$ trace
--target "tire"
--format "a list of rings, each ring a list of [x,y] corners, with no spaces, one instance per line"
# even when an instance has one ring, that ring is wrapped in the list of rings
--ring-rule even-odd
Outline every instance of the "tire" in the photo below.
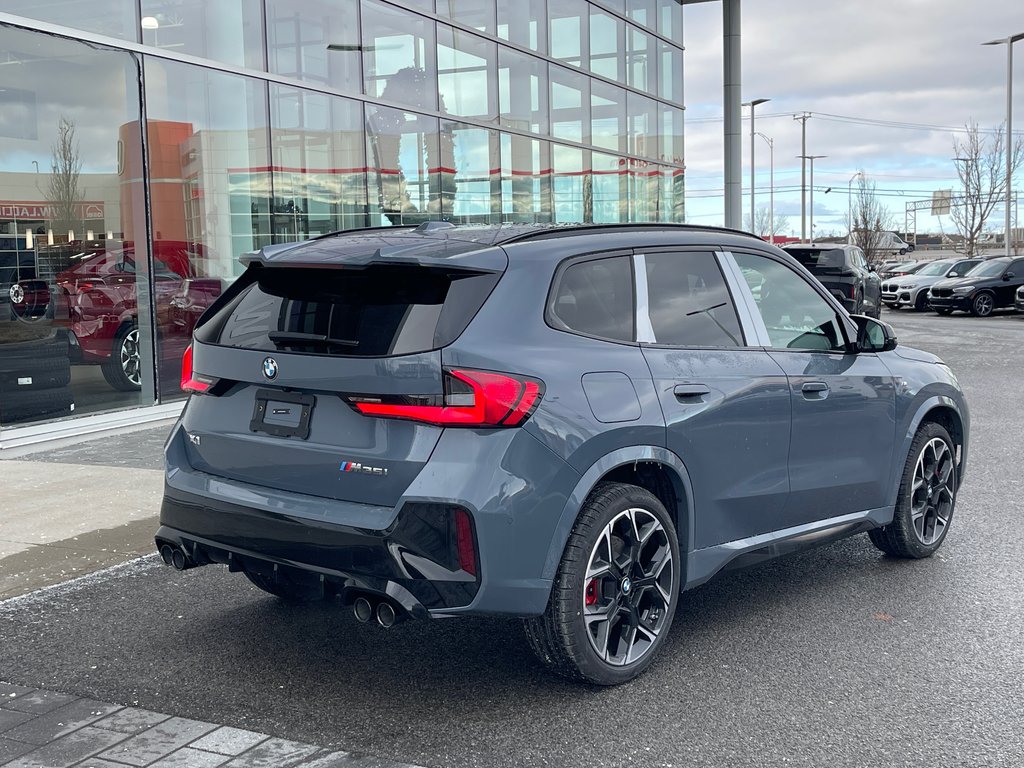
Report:
[[[141,390],[141,356],[139,350],[139,330],[136,324],[124,324],[118,331],[113,342],[110,360],[102,364],[102,370],[104,377],[109,385],[116,390],[128,392]]]
[[[951,308],[932,308],[937,314],[945,316],[951,315],[953,311]]]
[[[971,303],[970,311],[973,316],[978,317],[987,317],[992,314],[995,307],[995,297],[990,291],[980,291],[974,298]]]
[[[914,307],[914,311],[921,312],[928,310],[927,293],[925,290],[921,290],[915,300]]]
[[[893,522],[886,526],[869,531],[869,537],[873,544],[886,554],[895,557],[918,559],[931,556],[943,543],[953,518],[957,491],[956,448],[947,431],[940,424],[925,422],[919,429],[913,441],[904,466]],[[926,484],[914,490],[920,480]]]
[[[44,357],[36,359],[22,358],[6,359],[0,347],[0,393],[59,388],[67,386],[70,382],[71,372],[70,363],[67,357]]]
[[[10,424],[15,422],[46,419],[69,415],[73,412],[74,402],[72,392],[67,386],[53,389],[7,392],[0,395],[0,424]]]
[[[582,508],[565,547],[544,615],[523,622],[528,642],[542,663],[554,672],[567,678],[604,686],[620,684],[633,679],[650,666],[669,632],[680,593],[681,563],[677,536],[672,519],[660,501],[650,491],[633,485],[604,483],[598,485]],[[588,580],[588,570],[598,572]],[[630,555],[622,546],[630,543]]]
[[[245,575],[251,583],[261,590],[278,598],[285,602],[298,604],[303,603],[319,602],[324,599],[324,592],[322,586],[315,586],[311,583],[305,584],[292,581],[279,572],[275,575],[254,571],[244,571]]]

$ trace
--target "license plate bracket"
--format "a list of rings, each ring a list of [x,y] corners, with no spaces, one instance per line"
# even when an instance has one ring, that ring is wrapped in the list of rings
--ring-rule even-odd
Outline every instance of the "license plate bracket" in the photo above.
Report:
[[[277,390],[258,390],[255,395],[253,415],[249,426],[251,432],[262,432],[278,437],[296,437],[303,440],[308,439],[310,431],[311,414],[315,404],[315,397],[311,395]]]

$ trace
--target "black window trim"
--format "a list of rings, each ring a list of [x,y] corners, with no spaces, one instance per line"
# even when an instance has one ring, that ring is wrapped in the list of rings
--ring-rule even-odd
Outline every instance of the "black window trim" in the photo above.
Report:
[[[740,314],[736,297],[731,283],[722,262],[722,248],[714,245],[688,245],[668,246],[660,244],[649,248],[633,248],[634,266],[634,278],[636,282],[637,258],[662,253],[672,253],[693,252],[705,254],[711,257],[719,271],[726,288],[732,310],[735,314],[742,338],[742,344],[725,346],[718,345],[708,346],[666,344],[657,342],[641,341],[640,345],[645,348],[714,351],[759,350],[762,346],[749,343],[746,324]],[[639,333],[639,317],[637,323],[637,333]],[[639,302],[637,301],[636,311],[639,312]],[[646,321],[650,324],[649,313]]]
[[[637,319],[636,315],[637,297],[637,288],[635,266],[631,249],[621,247],[602,251],[593,251],[567,257],[558,263],[551,279],[547,298],[545,302],[544,321],[551,329],[576,336],[609,343],[636,347],[640,344],[637,340]],[[614,258],[626,258],[630,271],[630,284],[632,295],[632,340],[628,341],[590,334],[571,328],[555,314],[554,309],[556,302],[557,290],[566,271],[577,264]]]

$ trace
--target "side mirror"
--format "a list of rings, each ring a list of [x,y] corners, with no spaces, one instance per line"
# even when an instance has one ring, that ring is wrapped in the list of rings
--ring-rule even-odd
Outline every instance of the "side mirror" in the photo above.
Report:
[[[898,341],[893,328],[888,324],[873,318],[862,315],[852,315],[851,317],[858,329],[856,351],[861,352],[881,352],[892,351],[897,347]]]
[[[1013,272],[1008,272],[1003,274],[1002,279],[1004,281],[1008,281],[1016,276]]]
[[[877,268],[875,264],[870,264],[868,267],[869,272],[873,273],[877,273]]]
[[[950,270],[945,276],[951,278],[960,276],[960,274],[955,270]]]

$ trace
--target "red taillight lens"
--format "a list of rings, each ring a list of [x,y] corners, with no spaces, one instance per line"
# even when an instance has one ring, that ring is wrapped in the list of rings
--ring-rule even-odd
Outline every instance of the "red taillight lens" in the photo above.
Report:
[[[454,518],[455,523],[456,543],[460,568],[473,576],[477,576],[477,560],[473,532],[473,525],[469,513],[461,508],[456,508]]]
[[[408,419],[442,426],[513,427],[521,425],[537,407],[543,395],[542,383],[533,379],[506,374],[464,369],[446,369],[445,374],[445,393],[440,404],[420,404],[425,398],[398,398],[403,402],[387,402],[384,398],[350,397],[349,402],[362,414],[389,418]]]
[[[182,364],[180,386],[182,391],[196,393],[206,393],[215,382],[213,378],[197,374],[193,370],[193,350],[192,345],[188,345],[182,359]]]

